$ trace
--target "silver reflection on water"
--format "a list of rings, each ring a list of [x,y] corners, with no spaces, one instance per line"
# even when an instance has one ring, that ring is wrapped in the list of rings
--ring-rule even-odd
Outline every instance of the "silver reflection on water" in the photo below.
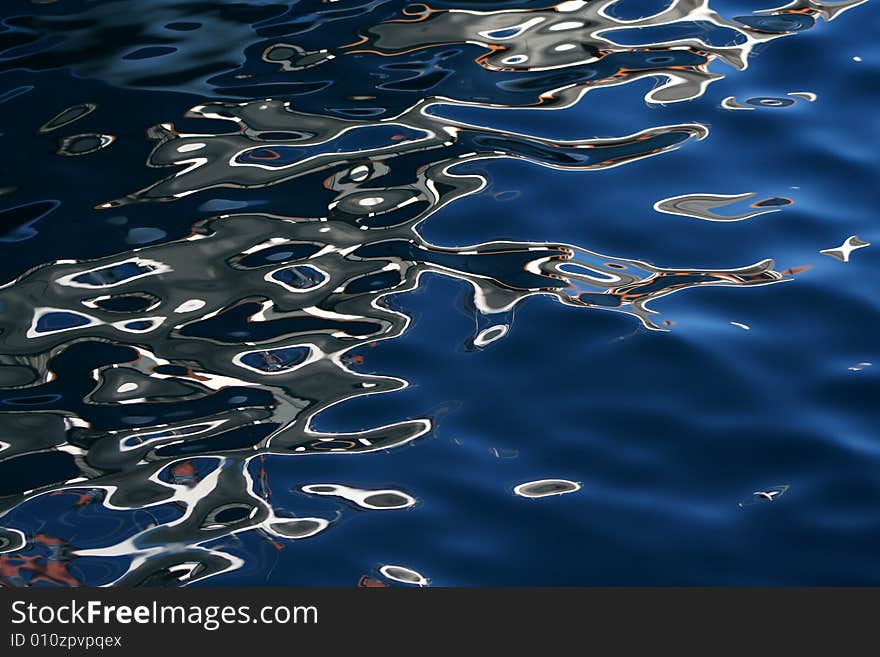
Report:
[[[311,484],[301,487],[304,492],[312,495],[331,496],[339,497],[352,502],[361,508],[373,510],[391,510],[408,508],[416,505],[416,500],[405,492],[389,489],[375,489],[365,490],[338,484]]]
[[[690,194],[673,197],[659,201],[654,206],[655,211],[711,221],[727,222],[732,221],[740,221],[768,213],[778,212],[781,206],[789,205],[791,201],[786,198],[765,199],[751,204],[751,210],[729,214],[721,214],[715,211],[755,198],[756,192],[729,195],[721,194]]]
[[[756,491],[753,492],[750,498],[739,502],[737,506],[745,507],[757,504],[764,504],[778,501],[791,487],[787,485],[778,485],[769,488]]]
[[[365,30],[358,41],[337,48],[308,52],[292,43],[278,43],[263,52],[264,61],[279,64],[283,71],[292,72],[316,66],[340,56],[361,53],[374,53],[391,57],[434,47],[473,44],[485,50],[474,62],[488,71],[544,72],[544,78],[511,88],[520,91],[532,90],[530,105],[569,106],[592,88],[622,84],[649,77],[663,77],[667,81],[646,94],[647,102],[662,103],[686,101],[702,95],[709,84],[725,76],[708,70],[709,64],[716,59],[739,70],[745,70],[756,46],[812,27],[819,18],[828,21],[867,0],[846,0],[834,3],[811,0],[793,0],[790,4],[727,20],[714,11],[706,0],[676,0],[657,14],[631,20],[619,20],[608,12],[617,0],[590,1],[568,0],[544,9],[520,9],[481,11],[470,8],[433,9],[427,4],[414,4],[403,10],[405,17],[379,23]],[[699,23],[738,35],[739,40],[727,39],[728,45],[713,45],[708,30],[698,31],[693,37],[628,46],[614,40],[664,26],[681,25]],[[587,66],[596,66],[567,78],[557,73]]]
[[[546,479],[528,482],[517,485],[514,489],[514,493],[519,496],[529,498],[540,498],[559,495],[576,492],[580,490],[582,485],[578,482],[561,479]]]
[[[854,235],[848,238],[838,247],[830,248],[821,250],[820,253],[831,257],[842,262],[848,262],[853,251],[871,246],[871,244],[862,240]]]
[[[90,133],[84,133],[63,138],[60,143],[57,154],[62,156],[71,157],[86,155],[99,151],[111,145],[116,139],[113,135]]]
[[[420,586],[426,586],[430,583],[425,577],[416,571],[406,567],[397,565],[384,565],[379,570],[382,575],[391,580],[407,584],[412,584]]]

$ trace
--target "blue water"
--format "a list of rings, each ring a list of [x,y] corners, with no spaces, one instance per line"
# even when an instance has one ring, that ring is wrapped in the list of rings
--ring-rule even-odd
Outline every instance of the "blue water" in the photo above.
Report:
[[[710,2],[723,26],[681,15],[673,24],[630,29],[612,22],[656,15],[665,3],[625,0],[609,5],[604,46],[585,28],[574,28],[576,48],[555,51],[565,29],[522,38],[503,32],[531,15],[573,22],[599,4],[541,14],[545,2],[437,0],[429,17],[397,0],[229,2],[15,0],[4,4],[0,48],[0,279],[0,550],[0,585],[402,585],[383,566],[410,568],[432,586],[521,585],[875,585],[880,583],[880,440],[877,276],[880,70],[877,7],[860,4]],[[653,315],[631,304],[619,285],[534,274],[537,259],[579,247],[573,259],[606,277],[627,267]],[[388,491],[416,503],[399,509],[371,509],[353,499],[303,491],[318,484]],[[748,194],[746,201],[689,214],[658,212],[654,205],[679,196]],[[577,483],[576,491],[536,498],[518,495],[516,486],[547,478]],[[652,103],[645,97],[683,70],[703,84]],[[347,434],[352,444],[335,452],[314,447],[309,431]],[[256,266],[241,259],[271,238],[317,247],[278,247]],[[81,275],[139,257],[171,268],[113,284],[140,271],[133,265]],[[67,125],[47,130],[49,119],[83,102],[96,108]],[[320,531],[286,537],[278,522],[319,518]],[[722,61],[747,40],[772,36],[746,53],[746,69]],[[76,153],[76,135],[112,135],[101,148]],[[853,236],[865,244],[843,260],[824,253]],[[420,139],[454,122],[461,130],[447,145],[448,132],[424,149]],[[204,156],[206,164],[176,177],[167,164]],[[215,420],[225,422],[194,436],[164,433]],[[130,305],[114,313],[93,305],[102,295]],[[506,335],[481,347],[481,331],[503,324]],[[241,123],[190,111],[210,103]],[[452,179],[430,168],[461,158]],[[395,194],[420,199],[384,213]],[[281,285],[263,275],[291,264]],[[732,222],[730,216],[759,209],[778,210]],[[191,298],[207,304],[192,311],[173,310]],[[475,284],[487,293],[488,311],[474,296]],[[509,49],[486,57],[491,39]],[[313,343],[339,362],[300,345]],[[474,187],[452,191],[468,175]]]

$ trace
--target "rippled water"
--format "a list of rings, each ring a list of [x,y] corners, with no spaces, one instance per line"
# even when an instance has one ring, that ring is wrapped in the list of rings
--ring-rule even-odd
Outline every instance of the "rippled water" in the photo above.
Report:
[[[564,1],[554,6],[527,0],[341,1],[11,0],[2,6],[0,97],[2,121],[0,346],[0,585],[309,585],[880,584],[880,440],[878,436],[877,243],[880,22],[871,2],[798,0],[780,7],[744,2]]]

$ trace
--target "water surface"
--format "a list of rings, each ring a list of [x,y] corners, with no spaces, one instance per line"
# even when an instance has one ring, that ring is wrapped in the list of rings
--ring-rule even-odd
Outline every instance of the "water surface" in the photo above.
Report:
[[[5,3],[0,34],[0,251],[0,583],[4,586],[335,585],[339,586],[880,584],[880,444],[878,438],[877,268],[878,82],[877,11],[870,1],[718,2],[443,0],[425,4],[380,0],[318,1],[16,0]]]

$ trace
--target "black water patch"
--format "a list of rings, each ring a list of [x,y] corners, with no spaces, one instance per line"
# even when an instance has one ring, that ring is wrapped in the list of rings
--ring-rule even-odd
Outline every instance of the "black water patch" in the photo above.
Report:
[[[81,475],[72,455],[52,450],[53,451],[29,454],[8,460],[0,463],[0,496],[12,495],[51,484],[60,483]]]
[[[152,307],[161,300],[151,295],[141,294],[126,294],[124,295],[119,295],[99,300],[93,302],[96,306],[108,312],[121,313],[138,313],[143,312]]]

